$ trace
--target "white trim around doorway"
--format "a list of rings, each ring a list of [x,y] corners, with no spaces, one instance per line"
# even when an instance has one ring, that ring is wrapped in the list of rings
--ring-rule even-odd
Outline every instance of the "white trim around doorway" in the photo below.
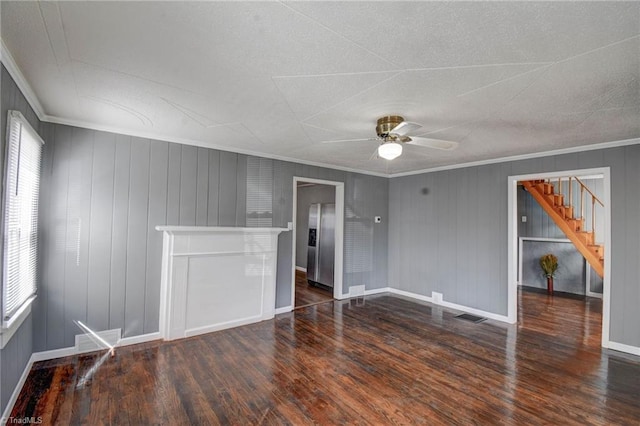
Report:
[[[545,179],[573,176],[600,175],[604,176],[604,212],[605,216],[604,231],[605,236],[604,241],[605,246],[603,290],[602,337],[601,345],[605,348],[612,347],[609,339],[610,331],[610,305],[611,283],[610,279],[611,261],[611,200],[610,167],[550,172],[546,173],[533,173],[524,175],[508,176],[508,294],[508,322],[517,323],[518,264],[517,259],[518,242],[517,203],[517,183],[522,180]]]
[[[335,186],[335,207],[336,211],[335,236],[334,271],[334,279],[333,298],[340,300],[350,296],[343,294],[343,261],[344,239],[344,214],[345,210],[344,195],[344,182],[331,181],[318,179],[294,176],[293,181],[293,213],[292,218],[293,222],[292,249],[292,258],[291,265],[292,271],[291,294],[291,309],[295,308],[295,275],[296,267],[295,263],[296,253],[297,211],[297,188],[298,182],[310,183]]]

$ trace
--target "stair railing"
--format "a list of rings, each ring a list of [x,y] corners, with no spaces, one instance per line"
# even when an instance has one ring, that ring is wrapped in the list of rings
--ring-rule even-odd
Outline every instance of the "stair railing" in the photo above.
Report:
[[[593,236],[593,243],[597,242],[596,241],[596,204],[598,204],[604,208],[604,204],[578,177],[573,176],[566,178],[557,178],[557,185],[558,193],[564,195],[563,186],[563,179],[567,179],[568,195],[568,202],[570,206],[573,206],[573,187],[576,186],[580,188],[580,217],[584,222],[585,216],[585,193],[590,197],[591,207],[591,232]],[[549,179],[548,183],[552,183]],[[584,223],[586,227],[586,220]]]
[[[595,244],[596,238],[595,230],[596,218],[596,202],[602,207],[604,207],[604,203],[577,177],[574,179],[579,183],[580,187],[581,194],[580,198],[581,206],[581,214],[584,215],[584,196],[585,190],[591,198],[591,225],[593,236],[593,240]]]

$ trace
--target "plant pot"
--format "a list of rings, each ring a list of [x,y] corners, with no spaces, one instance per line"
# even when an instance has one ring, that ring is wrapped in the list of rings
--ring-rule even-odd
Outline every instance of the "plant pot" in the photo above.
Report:
[[[548,294],[553,294],[554,291],[553,286],[553,276],[548,276],[547,279],[547,290]]]

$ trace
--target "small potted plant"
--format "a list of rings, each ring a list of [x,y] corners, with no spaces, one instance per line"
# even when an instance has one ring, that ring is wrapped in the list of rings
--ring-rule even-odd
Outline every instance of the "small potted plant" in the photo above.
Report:
[[[540,265],[547,279],[547,289],[549,294],[553,294],[553,280],[554,274],[558,267],[558,260],[556,256],[552,254],[544,254],[540,259]]]

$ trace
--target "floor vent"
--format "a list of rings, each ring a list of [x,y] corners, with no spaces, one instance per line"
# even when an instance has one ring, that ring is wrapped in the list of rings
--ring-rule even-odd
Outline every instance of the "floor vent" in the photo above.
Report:
[[[457,318],[473,322],[474,323],[479,323],[485,321],[487,318],[474,315],[466,313],[458,315],[455,317]]]

